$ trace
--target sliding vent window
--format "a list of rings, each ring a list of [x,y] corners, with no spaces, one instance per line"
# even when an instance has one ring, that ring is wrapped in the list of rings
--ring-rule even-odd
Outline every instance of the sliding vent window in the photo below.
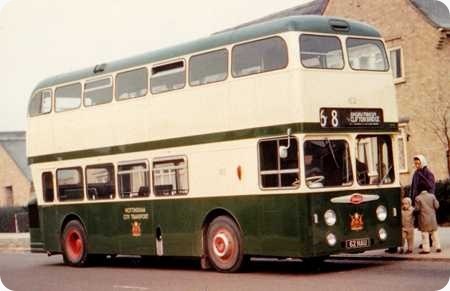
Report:
[[[77,83],[61,87],[56,88],[55,93],[55,104],[56,112],[60,112],[73,109],[80,107],[81,103],[81,83]]]
[[[191,86],[196,86],[221,81],[227,79],[228,63],[228,51],[224,49],[200,55],[194,56],[190,58],[189,75],[189,81]]]
[[[188,180],[187,161],[181,157],[180,159],[162,160],[153,162],[153,171],[154,191],[155,195],[159,196],[180,195],[184,195],[188,193]]]
[[[298,150],[297,140],[295,138],[291,138],[289,144],[287,139],[281,139],[262,141],[259,144],[259,158],[260,176],[261,188],[289,188],[298,187],[299,183],[299,173]],[[280,157],[280,148],[282,147],[287,148],[287,157]]]
[[[387,71],[389,68],[386,54],[383,42],[379,40],[365,39],[351,38],[347,38],[347,47],[349,62],[352,69],[357,70],[380,71]]]
[[[146,162],[138,162],[140,163],[124,164],[119,164],[118,169],[118,184],[120,197],[123,198],[147,197],[150,195],[149,178],[149,170]]]
[[[75,168],[58,169],[56,173],[57,178],[58,192],[58,197],[60,201],[82,200],[84,196],[83,180],[82,169],[79,167]]]
[[[103,79],[91,80],[86,81],[84,88],[84,106],[93,106],[108,103],[112,101],[113,96],[112,77],[108,77]]]
[[[30,102],[29,107],[29,116],[32,117],[43,114],[51,112],[52,106],[52,101],[51,90],[44,90],[34,94]]]
[[[150,80],[151,92],[155,94],[161,93],[169,91],[176,90],[184,88],[186,82],[186,78],[184,61],[179,61],[171,63],[157,66],[152,68],[152,75]]]
[[[147,84],[148,74],[146,68],[138,69],[117,74],[116,79],[116,100],[122,100],[140,97],[146,95],[148,90]]]
[[[394,182],[395,176],[393,165],[392,143],[390,136],[386,135],[374,136],[367,136],[359,135],[357,139],[356,166],[357,174],[357,180],[360,185],[367,185],[390,184]]]
[[[301,61],[302,65],[307,68],[328,69],[342,69],[344,66],[343,53],[340,40],[336,37],[328,36],[306,35],[301,35],[300,39]]]
[[[334,140],[324,139],[322,140],[311,140],[305,141],[304,146],[305,179],[306,185],[310,188],[330,187],[347,186],[351,186],[353,182],[353,177],[349,144],[344,140]]]
[[[287,66],[288,62],[287,50],[286,45],[283,39],[279,37],[270,38],[256,41],[235,46],[232,52],[232,75],[235,77],[240,77],[284,68]]]
[[[100,165],[90,166],[86,167],[86,179],[88,198],[93,200],[102,199],[110,199],[114,198],[115,194],[114,166],[111,164],[107,164],[105,165]]]

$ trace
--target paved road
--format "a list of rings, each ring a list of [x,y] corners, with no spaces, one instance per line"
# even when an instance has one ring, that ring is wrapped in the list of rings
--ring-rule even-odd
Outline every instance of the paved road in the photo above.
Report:
[[[405,290],[439,290],[448,282],[450,275],[450,261],[411,261],[401,260],[397,261],[375,260],[331,260],[326,262],[318,269],[313,269],[299,261],[253,261],[246,272],[237,274],[225,274],[200,270],[196,261],[183,260],[146,263],[137,258],[120,257],[100,265],[86,268],[73,268],[63,265],[60,256],[47,257],[43,254],[15,253],[2,253],[0,257],[0,276],[5,286],[14,291],[66,291],[91,291],[138,291],[157,290],[204,291],[227,290],[274,290],[278,291],[285,290],[381,290],[385,291],[392,290],[398,291]]]

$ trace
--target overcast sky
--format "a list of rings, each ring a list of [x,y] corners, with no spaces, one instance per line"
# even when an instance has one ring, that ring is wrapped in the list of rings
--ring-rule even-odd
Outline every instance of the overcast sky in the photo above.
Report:
[[[30,93],[39,81],[50,76],[137,54],[196,39],[259,17],[302,4],[311,0],[282,0],[272,1],[250,0],[225,0],[221,1],[201,0],[179,1],[171,0],[53,0],[0,0],[0,131],[26,130],[26,111]],[[444,0],[448,7],[450,0]]]

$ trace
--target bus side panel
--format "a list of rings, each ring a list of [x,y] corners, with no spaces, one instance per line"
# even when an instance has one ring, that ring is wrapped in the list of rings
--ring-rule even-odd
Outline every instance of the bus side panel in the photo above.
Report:
[[[41,227],[43,236],[44,246],[45,249],[52,252],[61,252],[60,243],[60,235],[59,231],[60,227],[61,227],[59,223],[60,219],[57,217],[58,209],[55,205],[52,207],[41,207],[41,211],[40,213],[42,221]]]
[[[117,253],[118,246],[116,237],[117,221],[117,211],[118,203],[93,203],[91,204],[84,204],[79,206],[79,209],[83,209],[85,214],[89,215],[82,219],[88,235],[88,249],[90,253],[102,253],[106,254]]]

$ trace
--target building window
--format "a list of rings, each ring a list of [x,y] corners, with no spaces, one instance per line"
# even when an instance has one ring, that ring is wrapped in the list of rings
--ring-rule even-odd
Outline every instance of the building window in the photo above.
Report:
[[[290,138],[290,143],[288,146],[288,140],[285,138],[281,139],[276,139],[260,141],[258,146],[259,150],[259,160],[260,184],[262,188],[287,188],[298,187],[299,183],[299,175],[298,144],[296,138]],[[280,155],[280,147],[288,147],[287,152],[287,156],[283,158]]]
[[[33,95],[29,107],[29,116],[32,117],[43,114],[51,112],[52,106],[52,101],[51,90],[43,90]]]
[[[147,85],[148,87],[148,74],[146,68],[141,68],[135,70],[124,72],[117,74],[116,79],[116,100],[122,100],[140,97],[146,95],[148,90]]]
[[[237,45],[233,48],[232,55],[232,75],[235,77],[240,77],[285,68],[288,63],[287,47],[283,39],[279,37],[273,37]]]
[[[56,88],[55,93],[55,108],[56,112],[60,112],[73,109],[80,107],[81,103],[81,85],[82,84],[78,83],[73,84]]]
[[[407,139],[407,135],[406,130],[404,126],[400,125],[399,129],[400,133],[397,138],[399,157],[399,169],[400,173],[407,173],[408,171],[407,144],[406,146]]]
[[[188,173],[187,162],[185,158],[171,158],[169,159],[158,159],[153,162],[153,171],[154,191],[155,195],[159,196],[174,195],[184,195],[188,193]]]
[[[12,186],[9,186],[5,187],[5,194],[6,198],[5,200],[6,204],[4,205],[7,207],[13,207],[14,205],[13,187]]]
[[[394,83],[398,83],[404,81],[404,72],[403,59],[403,55],[402,48],[398,47],[394,48],[389,49],[390,57],[390,63],[394,80]]]
[[[78,200],[82,200],[84,196],[83,179],[83,175],[81,167],[75,167],[77,168],[72,168],[58,169],[56,173],[57,181],[58,197],[60,201]]]
[[[228,72],[228,51],[225,49],[194,56],[190,58],[189,67],[189,81],[191,86],[196,86],[221,81],[226,79]]]
[[[339,38],[330,36],[305,35],[301,35],[300,39],[301,61],[303,66],[307,68],[330,69],[342,69],[344,66],[344,62],[342,48]]]
[[[104,199],[113,199],[115,195],[114,165],[112,164],[107,164],[103,165],[98,165],[90,166],[86,167],[86,181],[88,198],[93,200]]]
[[[53,202],[54,198],[53,176],[54,175],[50,172],[44,172],[42,175],[42,182],[43,198],[45,202]]]
[[[111,102],[113,97],[112,77],[109,77],[101,79],[91,80],[86,81],[84,85],[84,106],[91,106],[103,104]]]
[[[150,195],[149,178],[149,171],[147,163],[148,162],[142,161],[141,162],[123,163],[118,164],[118,180],[119,194],[121,198],[147,197]]]

